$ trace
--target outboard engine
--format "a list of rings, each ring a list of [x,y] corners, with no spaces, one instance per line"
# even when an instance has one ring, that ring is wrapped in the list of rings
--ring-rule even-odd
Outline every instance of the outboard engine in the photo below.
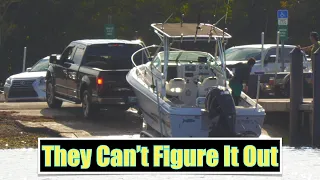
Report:
[[[205,108],[208,113],[209,117],[209,119],[213,120],[217,118],[219,118],[218,119],[217,123],[213,124],[213,125],[209,134],[209,137],[235,137],[236,135],[235,129],[236,117],[236,109],[234,101],[232,96],[229,91],[225,88],[220,86],[216,87],[213,87],[208,93],[205,100]]]

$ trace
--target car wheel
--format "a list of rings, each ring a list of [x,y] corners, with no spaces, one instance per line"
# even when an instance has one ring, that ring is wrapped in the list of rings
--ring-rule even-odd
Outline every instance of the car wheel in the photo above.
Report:
[[[93,104],[92,101],[92,97],[88,90],[85,90],[83,93],[82,100],[82,104],[83,114],[86,119],[89,119],[93,117],[100,109]]]
[[[60,108],[62,105],[63,101],[59,100],[55,98],[55,90],[51,80],[49,81],[47,81],[46,90],[46,101],[49,107],[52,108]]]

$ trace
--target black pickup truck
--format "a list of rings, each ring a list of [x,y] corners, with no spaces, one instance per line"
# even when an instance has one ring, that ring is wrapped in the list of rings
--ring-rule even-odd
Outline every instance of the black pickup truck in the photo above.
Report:
[[[79,40],[71,42],[65,49],[59,59],[54,55],[50,55],[50,63],[46,77],[46,99],[47,103],[50,108],[61,108],[63,101],[79,104],[82,104],[83,110],[83,114],[85,118],[90,118],[98,112],[102,108],[115,107],[125,111],[135,103],[135,95],[130,86],[126,80],[126,75],[133,66],[131,59],[132,54],[143,47],[143,43],[138,40],[128,41],[130,40],[119,40],[95,39],[93,40]],[[141,62],[134,61],[137,65],[142,62],[143,57],[141,52]]]

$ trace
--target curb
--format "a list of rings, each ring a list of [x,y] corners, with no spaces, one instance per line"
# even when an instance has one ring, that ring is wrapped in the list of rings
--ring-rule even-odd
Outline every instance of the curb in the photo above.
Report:
[[[0,99],[0,109],[3,110],[36,110],[49,109],[47,103],[45,102],[1,102],[1,96]],[[67,107],[76,108],[81,107],[77,104],[65,103],[61,106],[63,107]]]
[[[77,130],[70,128],[58,123],[54,122],[34,122],[17,120],[15,121],[16,125],[17,125],[23,129],[30,132],[35,132],[39,133],[40,132],[44,133],[48,133],[58,137],[73,138],[80,138],[91,137],[93,136],[89,133],[83,130]],[[60,126],[62,128],[57,128]]]
[[[42,124],[36,125],[38,123],[29,122],[25,121],[15,120],[15,124],[24,130],[30,132],[35,133],[39,133],[48,134],[59,137],[63,137],[59,135],[61,134],[60,133],[54,130],[53,130],[41,125]]]

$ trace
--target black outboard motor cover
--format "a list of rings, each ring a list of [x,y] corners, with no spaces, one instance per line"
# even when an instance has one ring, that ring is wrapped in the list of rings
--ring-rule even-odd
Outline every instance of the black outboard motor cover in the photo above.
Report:
[[[236,109],[234,101],[231,94],[230,93],[226,88],[219,86],[217,87],[213,87],[208,93],[206,97],[205,104],[205,108],[209,115],[210,120],[211,119],[215,118],[220,115],[217,125],[212,130],[209,135],[210,136],[220,136],[224,137],[228,136],[235,137],[236,135],[235,129],[236,117]]]

